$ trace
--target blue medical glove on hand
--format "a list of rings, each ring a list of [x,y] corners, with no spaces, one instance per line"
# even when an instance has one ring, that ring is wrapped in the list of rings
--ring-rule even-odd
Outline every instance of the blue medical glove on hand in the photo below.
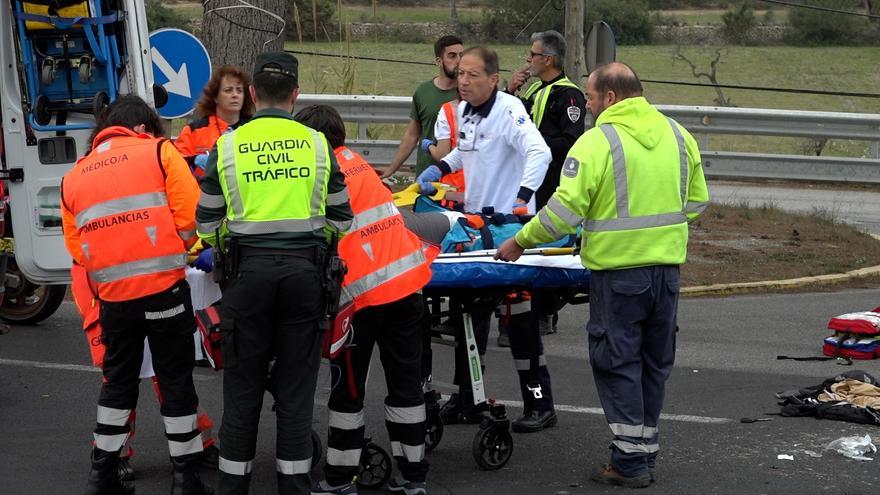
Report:
[[[212,258],[213,252],[213,248],[207,248],[201,252],[193,263],[193,266],[198,269],[208,273],[212,272],[213,266]]]
[[[421,150],[426,153],[430,153],[429,148],[430,145],[436,145],[436,141],[434,139],[424,138],[426,139],[422,139],[420,146]]]
[[[200,154],[195,156],[194,160],[194,164],[198,167],[204,170],[206,166],[208,157],[208,154]]]
[[[442,172],[436,165],[431,165],[423,171],[417,178],[417,182],[420,188],[420,193],[428,195],[436,193],[436,189],[432,183],[440,180],[442,176]]]

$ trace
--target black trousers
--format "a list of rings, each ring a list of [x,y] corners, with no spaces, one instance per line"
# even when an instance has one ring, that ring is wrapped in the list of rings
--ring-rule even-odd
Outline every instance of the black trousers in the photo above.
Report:
[[[275,384],[277,428],[276,451],[279,494],[309,494],[311,482],[309,475],[312,453],[310,434],[315,392],[323,333],[319,329],[319,319],[324,311],[319,270],[320,261],[315,256],[243,254],[240,259],[237,276],[223,283],[221,313],[222,346],[224,370],[224,411],[220,433],[220,492],[224,494],[248,494],[251,464],[255,456],[258,423],[267,383],[269,361],[275,357]]]
[[[421,294],[413,294],[392,303],[363,309],[356,313],[353,321],[354,335],[351,345],[332,361],[333,387],[328,405],[330,410],[327,461],[324,469],[327,480],[332,485],[350,482],[357,473],[365,428],[363,417],[364,392],[374,344],[378,345],[388,391],[385,401],[385,418],[393,455],[397,462],[400,473],[407,481],[424,481],[429,465],[424,461],[425,413],[421,383],[422,333],[424,304]]]
[[[102,326],[102,339],[106,347],[103,368],[104,379],[98,403],[98,424],[95,430],[96,446],[102,451],[119,452],[130,430],[128,415],[137,404],[139,377],[143,356],[144,338],[148,339],[153,365],[163,399],[160,410],[165,422],[171,455],[176,457],[196,453],[202,450],[196,419],[197,398],[192,379],[194,360],[194,345],[192,336],[195,326],[189,286],[184,279],[165,291],[135,300],[120,302],[101,301],[100,321]]]

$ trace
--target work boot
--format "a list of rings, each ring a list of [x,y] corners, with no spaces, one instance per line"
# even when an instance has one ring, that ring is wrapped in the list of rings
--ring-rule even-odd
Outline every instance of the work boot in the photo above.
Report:
[[[444,424],[476,424],[481,422],[483,417],[482,413],[488,411],[488,405],[485,401],[474,406],[472,395],[469,393],[463,394],[453,393],[450,398],[440,409],[440,418]]]
[[[88,479],[86,491],[86,495],[134,495],[134,487],[121,481],[119,477],[117,468],[119,460],[118,452],[107,452],[96,448],[92,450],[91,461],[91,468]]]
[[[556,425],[558,420],[555,410],[551,409],[544,411],[540,411],[534,410],[524,415],[513,422],[511,426],[512,431],[519,433],[529,433],[541,431],[543,429],[552,427]]]
[[[201,467],[212,470],[217,470],[219,462],[219,449],[216,444],[212,444],[203,450],[200,461]]]
[[[652,480],[649,472],[634,476],[624,476],[621,474],[609,464],[605,464],[598,473],[591,477],[591,480],[599,483],[630,488],[644,488],[649,486]]]
[[[311,495],[358,495],[357,487],[353,482],[349,482],[338,485],[331,485],[325,480],[321,480],[313,483],[311,490]]]
[[[388,490],[393,493],[399,493],[407,495],[426,495],[426,482],[424,481],[418,482],[408,481],[398,474],[388,483]]]
[[[213,490],[203,483],[200,479],[198,468],[201,456],[197,454],[172,458],[173,471],[172,478],[171,495],[213,495]]]
[[[120,457],[117,466],[118,476],[121,481],[133,481],[135,478],[135,474],[133,468],[130,463],[130,457]]]

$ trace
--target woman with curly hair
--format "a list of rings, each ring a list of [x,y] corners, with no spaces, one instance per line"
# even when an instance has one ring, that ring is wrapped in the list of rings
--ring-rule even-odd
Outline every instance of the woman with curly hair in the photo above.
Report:
[[[235,128],[249,120],[255,111],[253,102],[248,91],[251,81],[250,75],[239,67],[225,65],[215,70],[211,78],[204,88],[202,95],[195,107],[195,119],[183,128],[175,143],[180,152],[194,170],[198,177],[201,171],[208,153],[218,138],[229,128]]]

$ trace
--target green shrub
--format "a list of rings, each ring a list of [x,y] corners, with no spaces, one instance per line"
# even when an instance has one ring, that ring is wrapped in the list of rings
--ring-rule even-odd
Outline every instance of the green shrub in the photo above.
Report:
[[[809,9],[795,8],[789,12],[790,40],[793,44],[806,45],[855,45],[876,43],[879,38],[877,26],[870,23],[867,18],[844,14],[839,14]],[[859,0],[804,0],[806,4],[841,10],[858,12],[863,11],[863,2]]]
[[[531,32],[553,29],[564,33],[564,8],[562,3],[551,2],[541,10],[545,4],[531,0],[510,0],[502,2],[497,2],[485,10],[485,30],[488,37],[498,40],[510,40],[522,30],[522,26],[530,25],[515,42],[527,42]],[[653,25],[646,0],[635,0],[624,2],[617,0],[590,0],[587,4],[585,15],[585,27],[588,31],[594,21],[602,20],[609,24],[614,32],[618,44],[644,44],[650,41]]]
[[[748,41],[749,33],[756,23],[754,10],[748,0],[744,0],[738,7],[733,7],[722,15],[722,20],[724,24],[724,29],[725,37],[731,42],[744,45]]]
[[[590,27],[594,21],[604,21],[610,25],[614,33],[617,43],[623,45],[631,45],[646,44],[650,42],[653,29],[653,25],[646,0],[635,0],[624,2],[617,0],[591,0],[587,2],[586,15],[586,30],[589,31]]]
[[[564,27],[564,8],[551,1],[546,7],[544,2],[536,2],[532,0],[508,0],[503,2],[497,2],[484,9],[484,24],[487,38],[492,39],[519,42],[528,42],[529,36],[532,32],[554,29],[563,33]],[[529,26],[518,39],[513,39],[527,24]]]
[[[172,8],[165,6],[158,0],[147,0],[145,6],[147,17],[148,29],[151,31],[163,28],[174,28],[183,29],[189,31],[190,29],[188,25],[189,19]]]
[[[298,39],[297,32],[297,26],[294,15],[294,4],[299,13],[300,26],[302,30],[302,36],[304,40],[315,40],[315,23],[313,17],[312,0],[288,0],[288,7],[284,13],[284,17],[286,22],[285,32],[288,39],[294,40]],[[326,38],[323,26],[327,26],[333,22],[332,19],[335,13],[337,0],[317,0],[316,5],[317,33],[318,40],[326,42]]]

